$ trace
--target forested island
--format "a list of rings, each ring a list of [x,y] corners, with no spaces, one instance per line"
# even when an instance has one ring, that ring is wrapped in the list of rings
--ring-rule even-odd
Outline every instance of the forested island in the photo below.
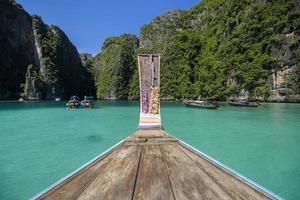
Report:
[[[162,99],[188,98],[214,98],[218,100],[223,100],[233,97],[239,97],[269,101],[300,102],[300,6],[298,0],[255,0],[230,1],[220,0],[204,0],[190,10],[174,10],[156,17],[152,22],[141,27],[139,36],[127,33],[120,36],[107,38],[102,45],[100,53],[94,56],[84,53],[79,53],[67,36],[59,27],[45,24],[40,16],[34,15],[30,16],[21,6],[13,0],[1,0],[0,5],[0,99],[17,99],[21,97],[28,99],[53,99],[57,97],[65,99],[74,94],[81,96],[86,95],[93,95],[100,99],[139,99],[139,84],[137,66],[137,53],[161,53],[161,93]]]

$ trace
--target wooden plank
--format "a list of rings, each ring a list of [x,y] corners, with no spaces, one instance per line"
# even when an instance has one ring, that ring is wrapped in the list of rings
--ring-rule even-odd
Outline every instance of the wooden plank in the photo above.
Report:
[[[58,199],[63,200],[72,199],[76,199],[91,182],[99,175],[99,171],[101,171],[106,168],[113,159],[114,157],[118,152],[118,148],[117,148],[103,157],[100,158],[95,161],[63,182],[42,196],[37,199],[46,199],[44,200],[53,199]]]
[[[108,166],[104,170],[100,172],[102,176],[97,177],[84,192],[80,195],[78,199],[114,199],[112,200],[119,199],[132,199],[135,181],[139,162],[141,150],[141,146],[122,146],[122,148]]]
[[[149,123],[147,122],[156,123],[160,123],[161,122],[161,118],[154,118],[144,117],[140,117],[140,122],[143,123]]]
[[[164,137],[162,138],[149,138],[147,142],[168,142],[169,141],[176,142],[179,140],[175,138]]]
[[[128,142],[146,142],[147,140],[147,138],[129,138],[124,141]]]
[[[124,143],[124,145],[129,146],[146,146],[161,145],[174,145],[178,142],[151,142],[147,143]]]
[[[274,199],[269,195],[264,192],[257,189],[257,188],[250,185],[240,178],[232,173],[230,173],[226,170],[225,170],[206,158],[197,153],[197,154],[183,146],[180,145],[180,148],[202,169],[221,187],[234,199],[250,200],[261,199]]]
[[[174,200],[174,198],[171,187],[165,167],[163,161],[162,157],[161,152],[158,146],[143,146],[142,153],[139,170],[133,199],[138,200]]]
[[[181,150],[175,145],[162,145],[161,150],[166,167],[171,183],[172,188],[176,199],[185,200],[199,200],[203,199],[207,200],[218,199],[231,199],[206,173],[202,170]]]
[[[158,136],[153,138],[156,139],[161,139],[165,138],[167,139],[169,138],[178,139],[174,137],[175,136],[170,135],[164,131],[160,129],[141,129],[143,130],[139,130],[134,133],[134,134],[127,137],[126,140],[134,140],[132,139],[142,140],[148,137],[143,136],[145,135],[150,135],[149,139],[153,137],[150,137],[154,135]],[[151,134],[148,134],[149,133]]]
[[[164,131],[158,130],[140,130],[136,132],[135,135],[136,136],[140,138],[160,138],[166,136],[166,133]]]
[[[134,134],[135,137],[129,137],[125,140],[123,144],[126,145],[156,145],[172,143],[177,143],[179,140],[166,134],[165,136],[161,137],[150,137],[140,138],[136,136],[138,136],[138,134]],[[146,132],[152,132],[147,130]],[[140,132],[144,132],[145,131],[138,131]],[[159,131],[163,133],[165,132]]]

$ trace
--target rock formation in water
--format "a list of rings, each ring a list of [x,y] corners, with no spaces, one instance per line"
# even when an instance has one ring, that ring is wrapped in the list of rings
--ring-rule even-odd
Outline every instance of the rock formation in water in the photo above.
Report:
[[[0,10],[1,8],[0,19],[1,23],[0,27],[1,37],[1,52],[0,59],[1,65],[0,86],[0,98],[14,99],[21,95],[29,99],[54,99],[55,97],[66,98],[74,94],[79,96],[90,95],[94,95],[95,91],[94,81],[92,75],[81,62],[79,55],[76,48],[69,40],[65,33],[58,26],[49,26],[44,23],[40,17],[35,15],[29,16],[23,8],[12,0],[0,1]]]

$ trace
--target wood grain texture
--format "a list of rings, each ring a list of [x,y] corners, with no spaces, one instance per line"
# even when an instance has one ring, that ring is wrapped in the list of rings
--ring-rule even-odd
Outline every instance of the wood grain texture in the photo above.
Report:
[[[152,75],[152,70],[150,66],[150,54],[147,55],[138,55],[139,76],[140,80],[140,96],[142,100],[142,98],[143,90],[148,90],[152,87],[152,83],[151,79]],[[155,67],[156,65],[155,76],[157,79],[154,86],[159,88],[160,86],[160,56],[158,55],[152,54],[152,56],[153,62]]]
[[[188,157],[180,150],[174,145],[162,145],[161,148],[162,153],[170,179],[172,188],[176,199],[185,200],[197,199],[199,200],[203,199],[207,200],[214,199],[231,199],[208,175],[204,172]]]
[[[140,130],[136,132],[135,135],[136,136],[140,138],[161,138],[165,136],[167,134],[164,131],[160,130]]]
[[[134,194],[134,200],[174,200],[173,194],[166,170],[163,162],[162,155],[160,149],[156,146],[143,146],[140,164],[140,167],[137,178],[137,181]]]
[[[198,166],[202,169],[221,187],[232,197],[232,199],[250,200],[265,199],[273,199],[271,196],[246,182],[236,175],[225,170],[206,158],[195,152],[194,152],[182,145],[178,145],[180,149],[182,149]]]
[[[118,146],[103,156],[99,158],[59,184],[54,187],[38,198],[39,199],[105,199],[138,200],[142,199],[149,200],[174,200],[187,200],[236,199],[248,200],[261,199],[276,199],[276,198],[230,171],[221,166],[197,152],[187,147],[174,137],[164,132],[166,134],[162,137],[139,138],[139,134],[134,134]]]
[[[52,200],[56,199],[65,200],[72,199],[76,199],[85,189],[98,175],[99,177],[99,172],[105,169],[113,159],[115,155],[119,152],[118,148],[117,150],[112,150],[111,152],[96,160],[92,163],[69,178],[56,187],[49,191],[39,198],[38,199]]]
[[[107,167],[101,172],[101,176],[97,177],[90,185],[80,196],[78,199],[88,199],[93,200],[100,199],[113,200],[117,199],[124,200],[131,200],[133,193],[134,189],[134,185],[140,157],[141,147],[139,146],[123,146],[118,153]]]

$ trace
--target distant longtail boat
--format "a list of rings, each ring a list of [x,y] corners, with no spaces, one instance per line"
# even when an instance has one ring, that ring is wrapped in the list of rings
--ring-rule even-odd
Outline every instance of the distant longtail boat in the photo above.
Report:
[[[241,107],[258,107],[262,105],[258,102],[252,103],[245,100],[241,100],[240,99],[236,100],[227,100],[227,102],[229,105]]]

